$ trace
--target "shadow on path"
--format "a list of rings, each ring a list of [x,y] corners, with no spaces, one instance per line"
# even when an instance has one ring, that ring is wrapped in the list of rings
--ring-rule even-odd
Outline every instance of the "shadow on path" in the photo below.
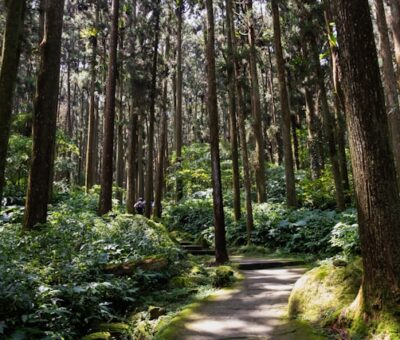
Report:
[[[323,339],[315,334],[306,331],[300,326],[285,320],[286,310],[288,299],[294,284],[306,270],[299,268],[281,268],[279,269],[267,269],[247,271],[242,271],[245,277],[241,286],[231,291],[225,291],[214,300],[201,306],[191,315],[186,318],[186,322],[180,326],[175,338],[181,340],[221,339],[263,339],[300,340]]]

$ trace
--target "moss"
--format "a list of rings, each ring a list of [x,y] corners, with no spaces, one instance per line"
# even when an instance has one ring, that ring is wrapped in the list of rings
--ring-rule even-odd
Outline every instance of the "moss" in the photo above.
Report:
[[[107,340],[111,339],[111,333],[107,332],[94,332],[96,333],[92,333],[82,338],[82,340],[94,340],[103,339]]]
[[[361,261],[357,260],[344,267],[335,267],[331,262],[327,262],[319,267],[313,269],[307,273],[296,283],[289,300],[289,316],[292,318],[298,318],[324,326],[331,324],[336,320],[343,308],[349,305],[356,298],[361,282]]]
[[[101,323],[97,328],[99,329],[97,330],[109,332],[113,334],[115,333],[120,334],[128,333],[130,329],[130,326],[124,323]]]
[[[217,288],[221,288],[229,286],[233,283],[235,279],[234,276],[234,272],[230,266],[218,266],[216,270],[213,279],[213,286]]]

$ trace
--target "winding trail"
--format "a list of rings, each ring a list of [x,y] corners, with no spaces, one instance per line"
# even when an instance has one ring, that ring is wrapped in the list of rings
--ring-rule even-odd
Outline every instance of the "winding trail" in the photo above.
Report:
[[[175,339],[184,340],[222,339],[268,339],[291,340],[305,340],[324,339],[311,331],[308,327],[289,321],[285,318],[288,299],[294,284],[306,270],[302,268],[287,268],[243,270],[244,279],[238,287],[232,290],[221,291],[212,301],[204,303],[192,314],[186,318],[175,334]],[[248,264],[252,259],[245,259]],[[257,259],[253,261],[261,261]]]

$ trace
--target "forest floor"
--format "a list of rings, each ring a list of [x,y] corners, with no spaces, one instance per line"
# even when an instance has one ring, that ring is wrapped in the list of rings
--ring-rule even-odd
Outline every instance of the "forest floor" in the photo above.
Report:
[[[169,333],[171,338],[189,340],[214,339],[270,339],[291,340],[300,339],[304,340],[325,339],[309,326],[296,321],[291,321],[286,318],[288,299],[295,282],[303,275],[306,269],[297,267],[293,268],[285,267],[285,268],[242,270],[243,280],[232,289],[219,291],[212,299],[202,304],[191,313],[175,324]],[[246,259],[235,260],[239,262],[260,262],[261,258],[253,259]]]

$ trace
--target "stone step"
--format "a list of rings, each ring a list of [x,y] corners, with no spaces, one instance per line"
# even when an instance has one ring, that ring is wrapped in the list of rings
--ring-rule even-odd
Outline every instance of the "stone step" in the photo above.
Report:
[[[181,247],[185,250],[189,251],[194,250],[203,250],[203,247],[199,245],[195,245],[191,244],[192,245],[182,245]]]
[[[182,246],[193,245],[193,243],[185,241],[183,241],[178,243]]]
[[[199,256],[209,255],[214,256],[215,254],[215,250],[210,250],[203,249],[199,250],[191,250],[187,252],[192,255]]]
[[[280,268],[284,267],[303,266],[305,265],[305,262],[300,260],[265,260],[267,261],[241,262],[239,260],[238,268],[241,270],[254,270],[263,269]]]

